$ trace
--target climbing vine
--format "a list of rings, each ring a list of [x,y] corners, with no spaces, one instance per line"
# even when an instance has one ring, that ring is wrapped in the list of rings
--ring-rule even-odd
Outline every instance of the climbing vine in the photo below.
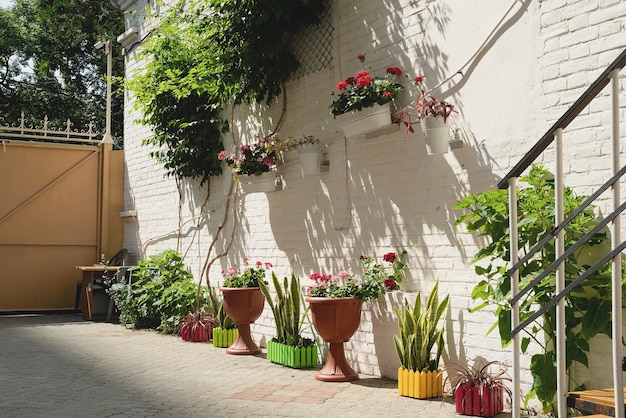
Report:
[[[488,308],[492,309],[497,318],[492,330],[498,328],[503,346],[511,343],[511,278],[508,270],[510,258],[508,195],[506,190],[493,189],[466,197],[454,207],[467,212],[457,219],[456,224],[465,224],[468,231],[478,233],[487,239],[487,244],[479,249],[473,260],[476,273],[486,278],[476,285],[470,296],[479,303],[472,311]],[[610,264],[584,281],[579,288],[567,296],[565,315],[567,349],[566,364],[570,390],[583,389],[582,383],[574,380],[571,366],[576,362],[588,368],[589,341],[598,334],[610,335],[611,299]],[[555,188],[552,174],[540,167],[533,167],[527,176],[521,179],[528,186],[518,189],[519,239],[519,248],[522,255],[549,233],[554,227]],[[526,335],[522,340],[522,351],[526,352],[531,342],[540,346],[540,353],[532,355],[530,369],[533,378],[533,386],[528,398],[534,395],[540,400],[546,413],[555,411],[556,381],[556,313],[552,308],[525,331]],[[606,233],[598,233],[565,261],[565,277],[566,285],[581,275],[595,261],[591,256],[594,247],[606,241]],[[535,312],[538,306],[545,306],[555,295],[555,274],[551,273],[530,291],[528,298],[520,304],[520,317],[522,321]],[[520,289],[524,287],[550,265],[555,259],[555,245],[553,239],[520,269]],[[566,249],[593,228],[599,221],[593,207],[588,207],[564,230],[564,240]],[[585,200],[586,196],[576,196],[570,188],[566,188],[564,201],[565,217]]]
[[[140,57],[145,63],[143,70],[129,79],[128,86],[135,96],[136,105],[143,115],[140,122],[151,127],[153,136],[144,141],[144,145],[156,146],[150,155],[165,166],[168,175],[199,179],[201,184],[222,171],[217,155],[224,148],[220,136],[229,130],[229,122],[221,116],[221,111],[229,104],[264,102],[269,103],[283,92],[282,86],[299,66],[291,48],[291,39],[306,25],[318,24],[325,5],[324,0],[274,0],[256,1],[248,0],[226,1],[221,0],[199,1],[183,1],[165,11],[158,17],[159,23],[142,46]]]

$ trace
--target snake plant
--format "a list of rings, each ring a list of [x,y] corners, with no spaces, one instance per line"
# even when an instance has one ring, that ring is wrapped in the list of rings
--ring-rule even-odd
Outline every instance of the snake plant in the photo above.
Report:
[[[422,306],[421,293],[417,294],[413,309],[405,298],[403,310],[394,309],[398,320],[398,327],[399,335],[394,335],[394,345],[402,367],[416,372],[431,371],[437,370],[444,347],[443,324],[439,327],[439,323],[445,321],[446,312],[449,302],[449,294],[440,303],[438,295],[438,281],[437,281],[426,301]],[[433,348],[437,344],[437,349],[433,358]]]
[[[276,342],[287,345],[298,347],[305,347],[313,345],[313,340],[301,337],[302,326],[309,308],[308,306],[302,313],[301,308],[300,279],[292,274],[290,282],[286,276],[282,286],[276,275],[272,271],[272,280],[276,294],[275,301],[272,298],[267,284],[259,280],[259,285],[273,313],[277,332]]]

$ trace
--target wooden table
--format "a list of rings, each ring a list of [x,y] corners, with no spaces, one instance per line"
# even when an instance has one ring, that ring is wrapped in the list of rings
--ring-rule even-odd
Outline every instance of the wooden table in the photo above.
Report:
[[[104,272],[115,272],[121,267],[119,266],[90,265],[92,266],[76,266],[76,269],[82,270],[82,281],[80,302],[82,318],[86,320],[92,320],[93,296],[92,287],[95,280],[101,279]]]

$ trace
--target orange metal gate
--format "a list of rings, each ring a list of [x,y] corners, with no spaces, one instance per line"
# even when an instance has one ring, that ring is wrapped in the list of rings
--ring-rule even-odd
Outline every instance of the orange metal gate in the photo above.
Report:
[[[26,141],[15,135],[7,135],[6,127],[0,127],[0,267],[0,311],[22,311],[63,310],[73,308],[76,285],[81,276],[75,265],[90,265],[99,261],[101,253],[109,257],[123,246],[123,224],[119,214],[123,209],[123,151],[111,151],[111,145],[92,140],[80,144],[36,141]]]

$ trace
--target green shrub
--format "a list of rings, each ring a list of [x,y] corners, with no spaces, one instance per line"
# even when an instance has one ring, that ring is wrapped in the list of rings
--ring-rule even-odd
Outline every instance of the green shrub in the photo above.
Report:
[[[197,304],[198,284],[194,282],[192,274],[184,265],[181,255],[173,250],[167,250],[146,260],[140,260],[132,272],[130,289],[126,281],[113,285],[109,290],[109,294],[113,298],[120,313],[120,323],[124,325],[131,325],[136,328],[153,328],[166,333],[173,333],[181,319],[190,313],[197,311],[196,306],[205,306],[209,305],[208,291],[205,286],[200,288],[200,297]]]

